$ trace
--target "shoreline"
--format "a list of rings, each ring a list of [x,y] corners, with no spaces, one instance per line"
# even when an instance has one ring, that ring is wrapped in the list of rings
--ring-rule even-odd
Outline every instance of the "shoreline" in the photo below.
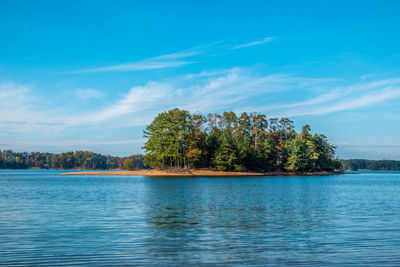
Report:
[[[81,171],[61,173],[58,175],[114,175],[137,176],[186,176],[190,177],[209,176],[319,176],[326,175],[343,174],[343,172],[305,172],[299,173],[277,172],[242,172],[220,171],[207,170],[197,169],[187,171],[175,172],[160,170],[146,170],[124,171],[125,170],[117,171]]]

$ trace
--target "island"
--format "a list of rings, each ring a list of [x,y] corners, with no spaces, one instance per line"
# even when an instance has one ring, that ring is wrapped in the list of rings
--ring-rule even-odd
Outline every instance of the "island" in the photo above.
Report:
[[[335,147],[329,143],[323,134],[311,134],[311,129],[309,125],[304,125],[299,133],[295,132],[294,122],[287,118],[269,118],[264,114],[243,112],[239,116],[232,111],[221,114],[208,114],[207,117],[197,113],[191,114],[187,111],[176,108],[158,114],[150,124],[144,129],[144,136],[147,140],[142,148],[145,150],[144,163],[154,169],[160,170],[183,169],[195,169],[206,168],[216,171],[241,172],[250,171],[261,173],[272,172],[305,173],[331,172],[342,169],[342,164],[335,156]]]
[[[113,172],[75,172],[66,174],[79,175],[99,174],[104,175],[141,175],[164,176],[243,176],[266,175],[312,175],[331,174],[342,170],[341,162],[334,157],[335,147],[329,143],[323,134],[311,134],[310,125],[303,126],[300,134],[295,131],[293,121],[287,118],[271,118],[267,119],[266,115],[258,113],[243,113],[239,116],[232,112],[225,112],[221,115],[208,113],[207,117],[200,114],[191,114],[187,111],[176,108],[158,114],[150,124],[144,129],[144,136],[147,140],[143,147],[146,152],[143,158],[145,166],[149,166],[152,170],[147,170],[128,172],[117,171]]]

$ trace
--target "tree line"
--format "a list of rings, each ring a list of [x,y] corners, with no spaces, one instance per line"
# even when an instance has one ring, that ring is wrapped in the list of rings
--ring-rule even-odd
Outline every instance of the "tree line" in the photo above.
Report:
[[[329,143],[323,134],[311,134],[310,125],[305,125],[299,133],[295,131],[293,121],[287,118],[267,118],[265,114],[255,113],[243,113],[238,116],[233,112],[225,112],[221,114],[208,114],[206,117],[200,114],[191,114],[187,111],[175,108],[157,115],[154,119],[144,130],[144,136],[147,140],[143,148],[146,152],[144,156],[144,163],[154,168],[166,169],[171,168],[200,168],[205,167],[225,171],[278,171],[303,172],[330,171],[342,168],[341,162],[335,158],[335,147]]]
[[[360,170],[381,170],[396,171],[400,171],[400,161],[394,160],[377,160],[355,159],[350,159],[348,160],[341,160],[341,161],[343,165],[346,170],[351,170],[355,171]]]
[[[0,151],[0,169],[25,169],[29,168],[52,169],[83,169],[87,170],[102,169],[118,169],[133,170],[147,168],[144,164],[144,160],[142,155],[132,155],[128,157],[119,157],[107,155],[108,156],[88,151],[78,151],[55,154],[51,153],[29,152],[14,152],[10,150]]]

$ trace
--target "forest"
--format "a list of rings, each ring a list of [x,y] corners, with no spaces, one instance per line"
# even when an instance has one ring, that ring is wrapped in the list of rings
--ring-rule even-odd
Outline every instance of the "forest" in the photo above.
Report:
[[[341,160],[341,161],[343,165],[346,170],[351,170],[355,171],[360,170],[374,170],[395,171],[400,171],[400,161],[396,160],[377,160],[355,159],[350,159],[348,160]]]
[[[294,128],[294,122],[287,118],[267,118],[265,114],[255,113],[243,113],[238,116],[233,112],[225,112],[221,114],[210,114],[206,117],[200,114],[191,114],[187,111],[175,108],[157,115],[154,119],[144,130],[144,136],[147,140],[143,148],[147,152],[144,156],[144,163],[154,168],[163,169],[208,168],[224,171],[276,171],[299,172],[331,171],[343,168],[341,162],[335,158],[335,147],[329,143],[326,137],[321,134],[312,134],[309,125],[303,126],[301,132],[297,133]]]
[[[26,169],[30,168],[49,169],[82,169],[86,170],[105,169],[118,169],[133,170],[147,168],[143,164],[143,155],[132,155],[128,157],[119,157],[107,155],[107,156],[87,151],[76,151],[57,154],[34,152],[14,152],[10,150],[0,151],[0,169]]]

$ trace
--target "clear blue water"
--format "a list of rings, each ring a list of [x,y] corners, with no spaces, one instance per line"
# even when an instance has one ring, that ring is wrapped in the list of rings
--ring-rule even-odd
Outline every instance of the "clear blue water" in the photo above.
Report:
[[[130,264],[179,265],[183,264],[272,265],[385,265],[400,265],[400,172],[365,172],[355,175],[347,175],[308,177],[286,177],[162,178],[135,176],[58,176],[59,171],[23,170],[1,170],[0,175],[0,263],[8,265],[123,265]]]

